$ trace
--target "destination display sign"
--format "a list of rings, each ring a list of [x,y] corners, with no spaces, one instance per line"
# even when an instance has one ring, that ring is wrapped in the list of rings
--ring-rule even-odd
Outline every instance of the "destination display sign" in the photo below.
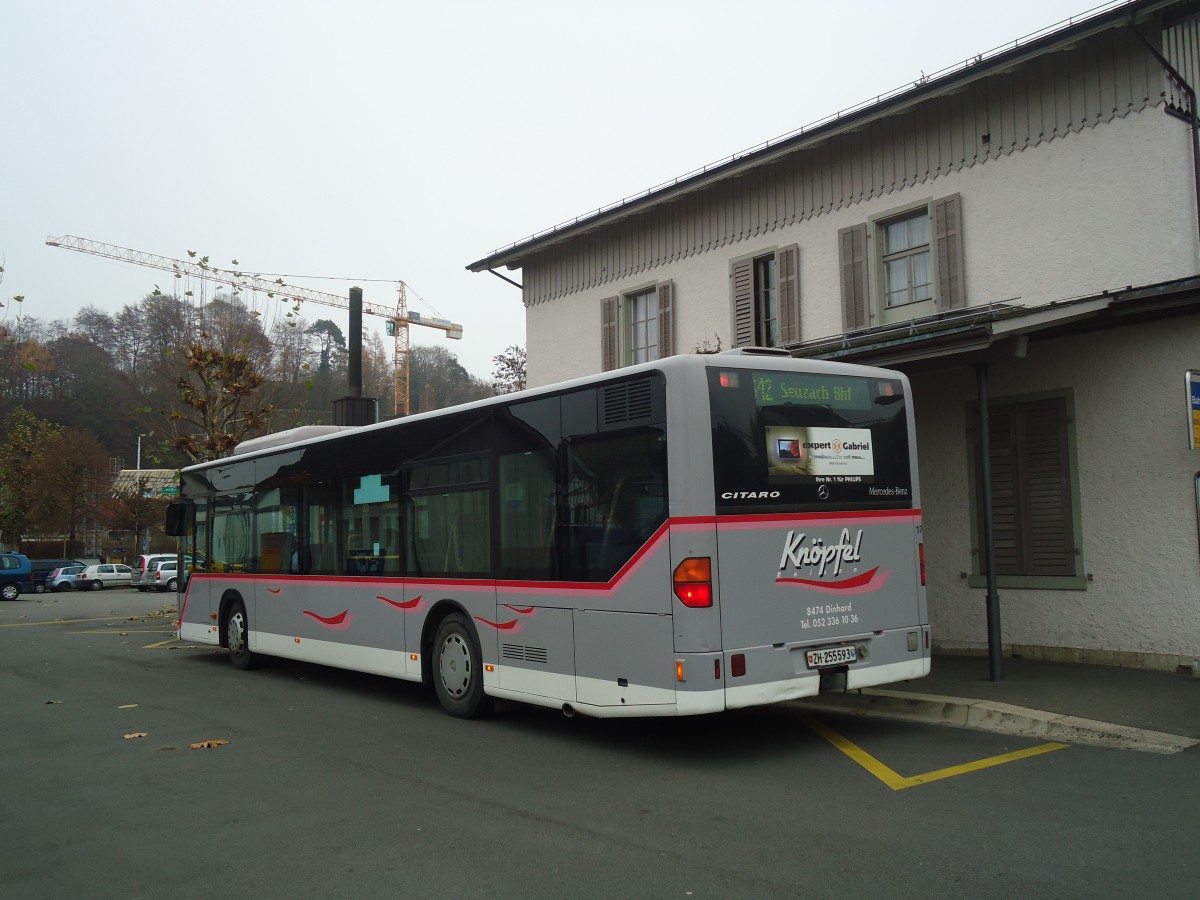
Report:
[[[790,404],[827,407],[834,409],[870,409],[872,402],[869,384],[866,379],[832,376],[820,376],[775,372],[754,372],[755,399],[760,407]]]

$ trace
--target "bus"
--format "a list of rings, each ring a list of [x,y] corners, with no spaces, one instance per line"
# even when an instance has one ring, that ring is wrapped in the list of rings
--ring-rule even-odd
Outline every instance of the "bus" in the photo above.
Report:
[[[426,683],[448,714],[468,718],[488,712],[498,698],[599,717],[667,716],[709,713],[918,678],[930,672],[930,641],[911,391],[902,372],[742,350],[672,357],[600,375],[370,425],[314,434],[304,428],[243,442],[230,457],[185,468],[167,529],[181,538],[180,640],[226,648],[236,668],[251,668],[263,657],[283,657]]]

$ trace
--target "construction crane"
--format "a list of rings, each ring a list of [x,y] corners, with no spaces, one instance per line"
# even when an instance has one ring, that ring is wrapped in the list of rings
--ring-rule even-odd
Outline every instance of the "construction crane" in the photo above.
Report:
[[[47,245],[171,272],[178,277],[189,276],[256,291],[298,302],[310,302],[345,310],[349,310],[349,300],[345,297],[286,284],[281,281],[267,281],[254,275],[212,267],[204,261],[183,261],[70,235],[46,238]],[[393,367],[394,393],[394,413],[408,415],[410,411],[409,384],[409,325],[419,325],[444,331],[448,339],[462,339],[463,326],[443,319],[408,310],[406,284],[399,280],[397,302],[394,309],[382,304],[363,301],[363,313],[384,319],[386,333],[394,339]]]

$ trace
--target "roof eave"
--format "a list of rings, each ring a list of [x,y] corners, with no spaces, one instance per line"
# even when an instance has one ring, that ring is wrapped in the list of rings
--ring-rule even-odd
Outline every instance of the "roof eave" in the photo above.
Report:
[[[478,273],[504,267],[510,270],[520,268],[526,257],[596,229],[740,174],[821,142],[833,136],[860,128],[878,119],[896,115],[932,98],[953,94],[970,83],[1085,39],[1092,35],[1151,14],[1178,0],[1149,0],[1145,2],[1119,6],[1018,45],[977,62],[967,61],[884,99],[876,99],[785,136],[763,144],[649,190],[514,243],[468,265],[467,270]]]

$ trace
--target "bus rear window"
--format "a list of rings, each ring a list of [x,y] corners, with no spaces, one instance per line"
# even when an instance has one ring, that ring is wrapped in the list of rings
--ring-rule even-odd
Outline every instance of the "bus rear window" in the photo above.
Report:
[[[912,490],[909,454],[907,402],[900,379],[780,371],[712,368],[709,372],[717,509],[725,514],[761,511],[764,507],[792,510],[903,508],[912,506]]]

